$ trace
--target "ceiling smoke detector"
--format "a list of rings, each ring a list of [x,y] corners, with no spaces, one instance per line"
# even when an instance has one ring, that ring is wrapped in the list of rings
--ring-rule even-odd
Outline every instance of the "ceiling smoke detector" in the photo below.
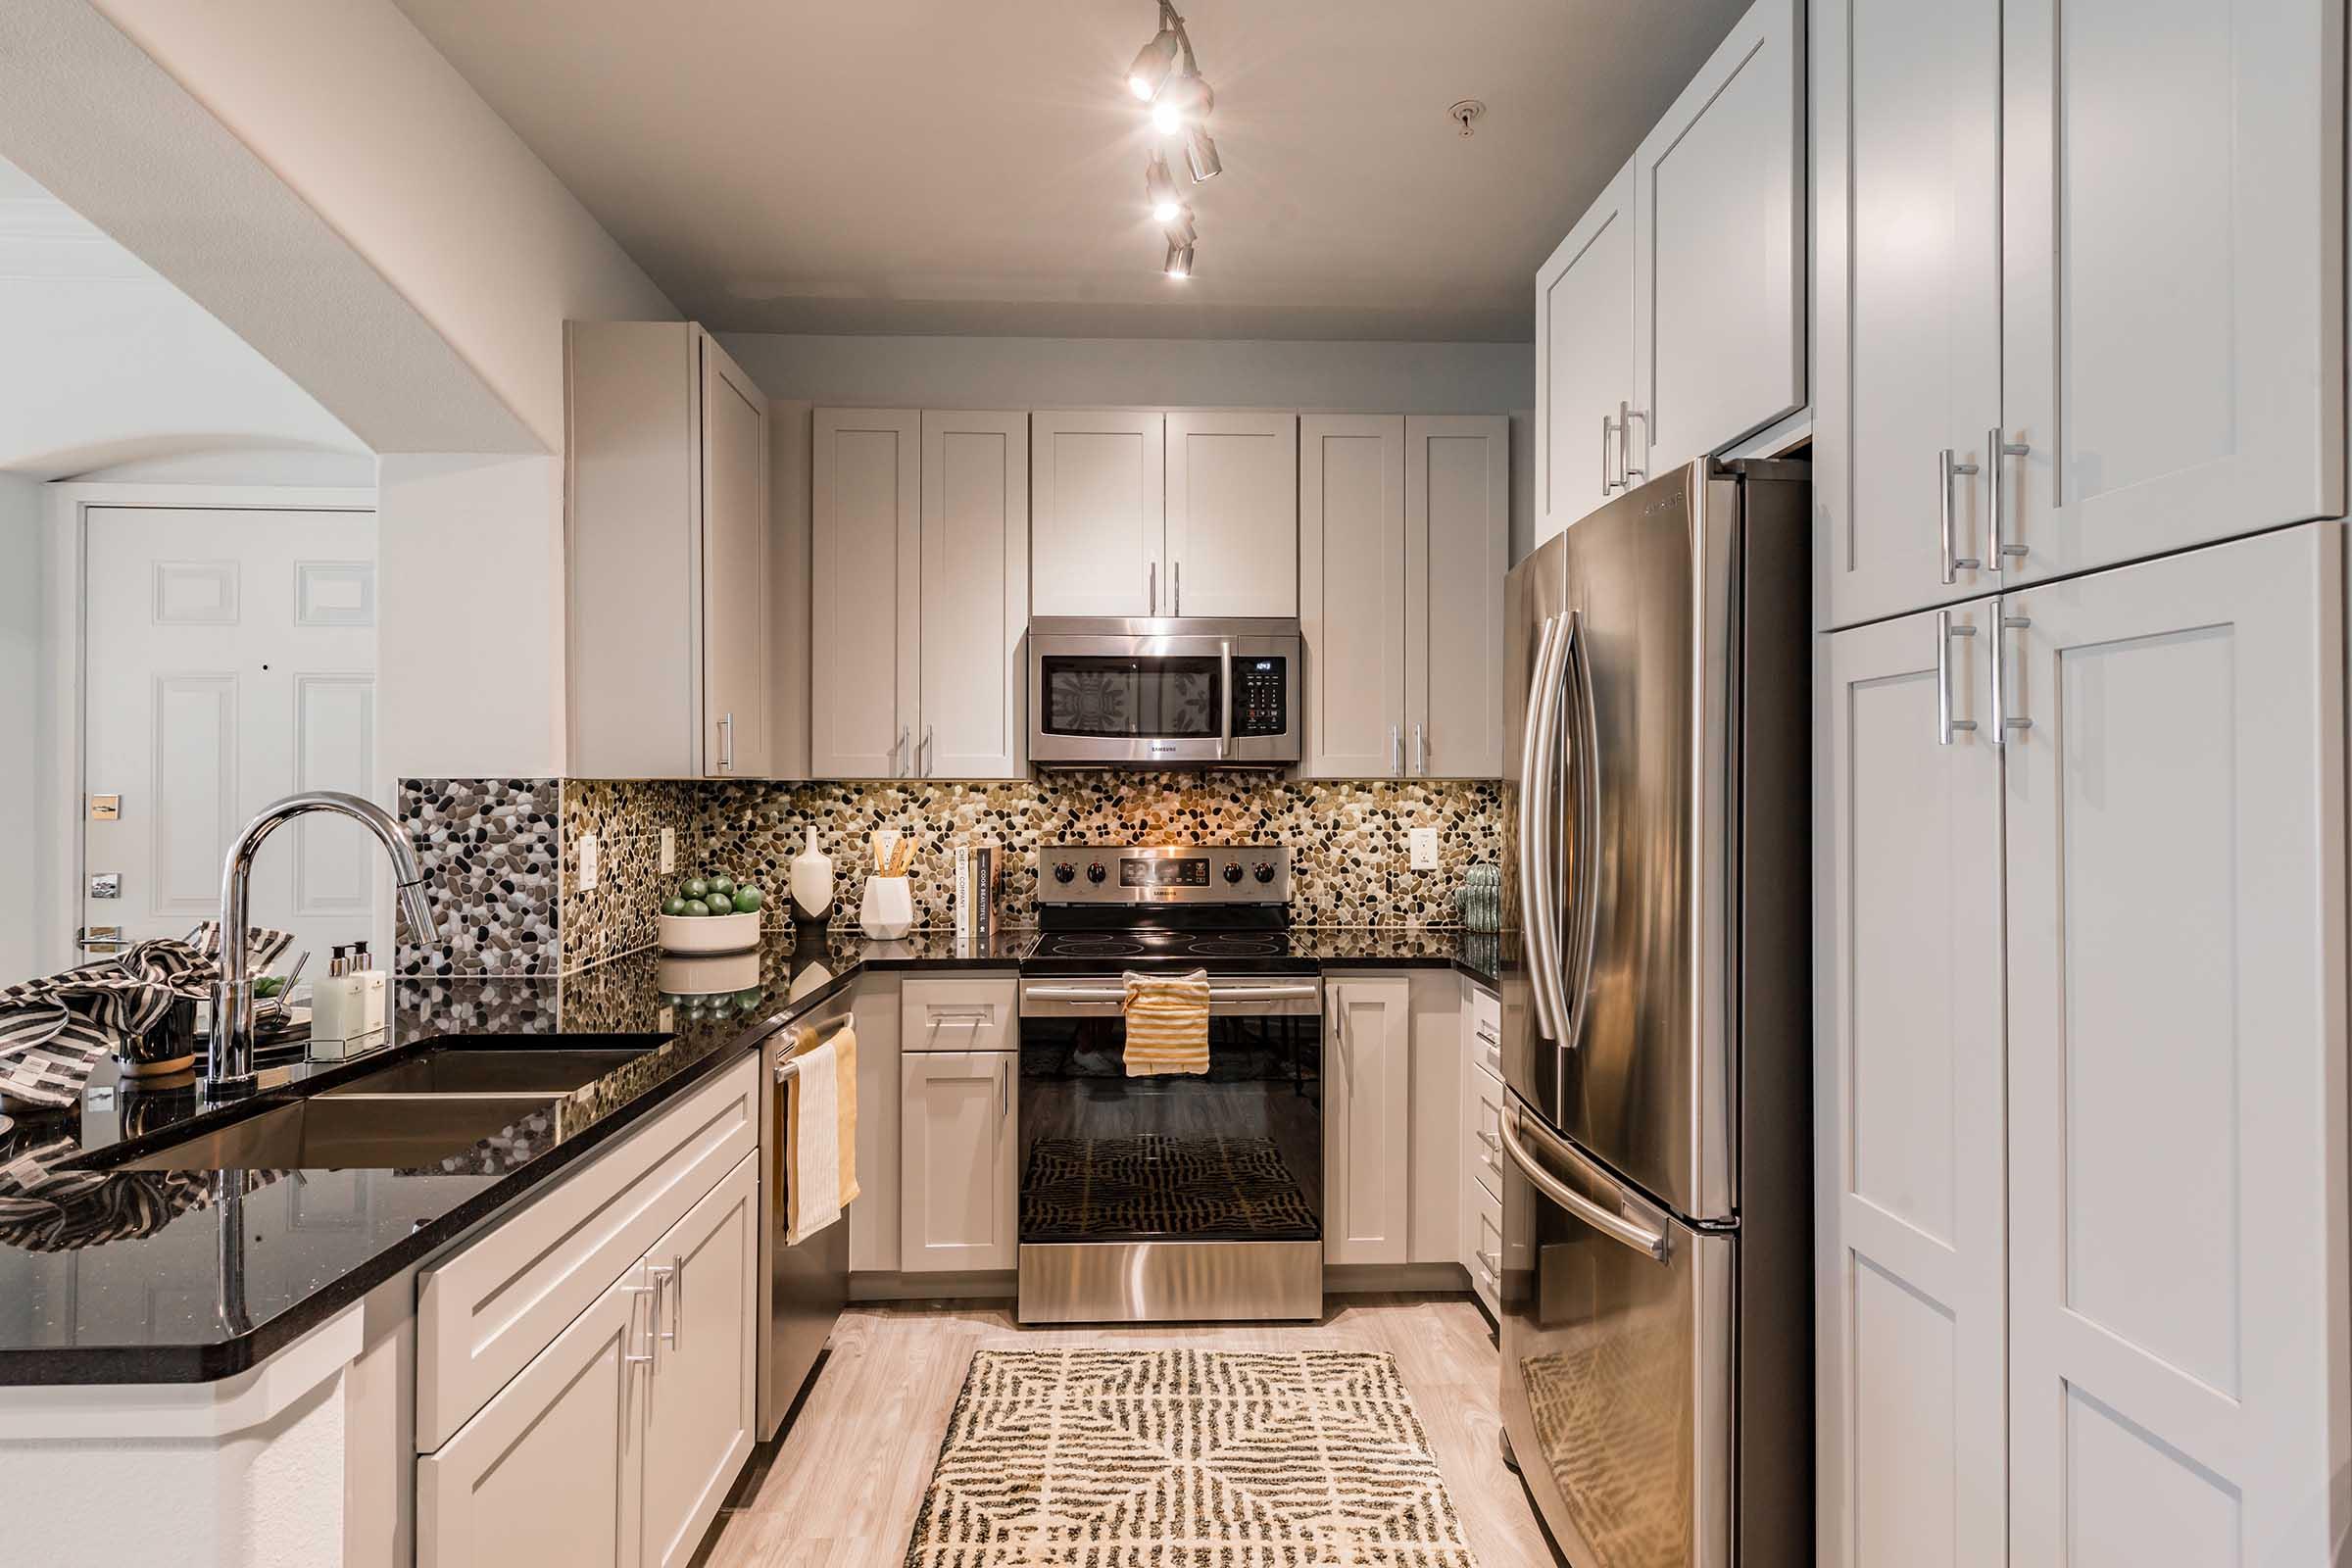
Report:
[[[1487,105],[1483,101],[1475,99],[1463,99],[1452,104],[1446,112],[1448,120],[1457,125],[1460,136],[1468,138],[1474,135],[1475,122],[1487,112]]]

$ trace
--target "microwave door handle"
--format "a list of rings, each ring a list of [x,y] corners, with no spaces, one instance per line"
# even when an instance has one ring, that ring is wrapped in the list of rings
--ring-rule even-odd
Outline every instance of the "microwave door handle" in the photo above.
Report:
[[[1513,1105],[1499,1120],[1502,1147],[1520,1172],[1544,1199],[1567,1210],[1606,1236],[1662,1263],[1669,1258],[1669,1240],[1663,1228],[1648,1229],[1578,1192],[1538,1163],[1519,1140],[1522,1113]]]
[[[1220,761],[1226,760],[1230,753],[1232,737],[1232,710],[1235,697],[1233,681],[1234,665],[1232,641],[1224,640],[1219,643],[1221,673],[1220,730],[1218,740],[1217,758]]]

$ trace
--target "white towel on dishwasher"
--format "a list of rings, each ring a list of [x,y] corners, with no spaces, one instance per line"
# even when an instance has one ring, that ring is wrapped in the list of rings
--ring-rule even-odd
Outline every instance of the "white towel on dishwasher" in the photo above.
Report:
[[[850,1033],[845,1029],[841,1035],[794,1057],[799,1068],[790,1082],[790,1158],[787,1245],[796,1245],[839,1220],[845,1199],[856,1195],[843,1193],[842,1138],[845,1118],[839,1084],[836,1041]]]

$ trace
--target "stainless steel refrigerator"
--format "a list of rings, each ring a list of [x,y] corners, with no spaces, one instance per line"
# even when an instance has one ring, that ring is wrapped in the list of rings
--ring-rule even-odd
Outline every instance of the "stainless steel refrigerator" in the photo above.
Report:
[[[1504,978],[1503,1406],[1507,1442],[1548,1526],[1575,1568],[1757,1568],[1813,1561],[1810,1198],[1808,467],[1799,462],[1701,462],[1652,480],[1572,524],[1509,574],[1506,651],[1511,686],[1505,902],[1520,935]]]

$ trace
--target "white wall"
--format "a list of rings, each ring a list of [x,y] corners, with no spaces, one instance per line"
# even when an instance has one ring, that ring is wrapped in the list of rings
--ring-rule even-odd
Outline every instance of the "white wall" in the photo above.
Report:
[[[400,455],[381,458],[378,468],[378,753],[387,780],[403,776],[554,776],[564,772],[563,462],[560,458],[465,455]]]
[[[28,479],[0,472],[0,986],[38,974],[39,929],[50,885],[40,849],[50,839],[40,787],[47,754],[41,737],[44,627],[42,596],[42,486]]]

